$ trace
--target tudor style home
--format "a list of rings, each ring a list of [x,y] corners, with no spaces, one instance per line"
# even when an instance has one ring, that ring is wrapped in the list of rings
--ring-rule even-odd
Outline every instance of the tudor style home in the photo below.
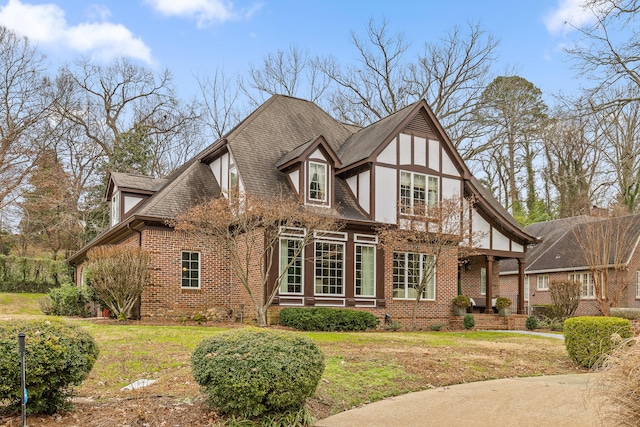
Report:
[[[548,285],[554,281],[573,280],[582,283],[582,294],[576,315],[597,315],[602,314],[597,303],[593,268],[600,270],[600,283],[604,283],[604,274],[608,276],[609,288],[604,290],[603,295],[613,299],[614,294],[624,289],[619,298],[618,307],[640,307],[640,254],[638,244],[640,240],[640,214],[610,218],[595,216],[581,216],[531,224],[524,229],[537,238],[538,243],[530,247],[525,257],[525,299],[528,306],[543,305],[552,303]],[[506,292],[516,288],[518,280],[517,264],[512,260],[503,260],[500,266],[500,278],[501,286]],[[586,250],[581,246],[579,236],[591,242]],[[588,265],[584,255],[592,257],[593,261]]]
[[[523,230],[471,174],[426,102],[419,101],[369,126],[362,128],[340,123],[310,101],[279,95],[272,97],[222,138],[163,180],[118,173],[111,174],[106,196],[112,205],[112,226],[69,259],[76,269],[76,279],[80,284],[87,252],[92,246],[108,244],[137,245],[150,251],[154,263],[150,283],[143,292],[139,308],[141,316],[186,317],[218,306],[234,310],[251,306],[244,290],[235,280],[223,253],[211,251],[168,226],[167,221],[195,205],[211,198],[228,197],[230,189],[261,195],[283,193],[297,195],[304,205],[322,206],[337,211],[345,225],[340,231],[319,235],[306,252],[304,260],[295,261],[283,279],[274,306],[321,306],[357,308],[402,321],[410,317],[415,294],[408,277],[407,262],[427,263],[429,254],[420,255],[399,251],[387,254],[380,248],[376,230],[383,224],[398,224],[411,213],[414,206],[437,203],[445,198],[473,196],[477,201],[471,214],[474,231],[482,235],[476,256],[460,261],[455,253],[436,260],[436,275],[423,294],[417,314],[422,325],[446,320],[451,313],[451,301],[460,291],[474,298],[478,309],[491,311],[492,301],[499,293],[499,259],[514,259],[520,267],[512,297],[518,312],[524,312],[524,261],[527,245],[535,240],[532,235]],[[284,231],[276,267],[287,264],[290,245],[295,245],[296,234]],[[246,308],[245,317],[253,315]]]

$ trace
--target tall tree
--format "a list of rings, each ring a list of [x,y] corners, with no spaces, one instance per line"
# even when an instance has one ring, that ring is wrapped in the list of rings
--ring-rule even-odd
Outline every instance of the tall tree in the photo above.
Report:
[[[50,93],[50,80],[46,77],[44,58],[27,38],[22,37],[4,27],[0,27],[0,209],[4,208],[18,194],[15,190],[20,187],[32,167],[38,144],[43,140],[46,129],[46,119],[50,113],[51,98]]]
[[[21,223],[21,231],[25,238],[42,245],[51,250],[52,259],[57,259],[61,251],[65,251],[65,255],[79,248],[79,242],[78,237],[81,233],[81,226],[76,214],[76,208],[71,194],[69,177],[58,160],[56,153],[52,150],[43,150],[34,162],[35,166],[31,171],[28,182],[31,188],[23,194],[21,205],[23,209],[23,217]]]
[[[240,110],[240,86],[237,79],[233,79],[227,76],[223,68],[216,68],[212,76],[205,74],[196,76],[200,92],[201,102],[204,108],[203,119],[204,124],[209,130],[209,135],[213,140],[217,140],[227,133],[234,125],[240,121],[243,116]]]
[[[477,121],[487,130],[486,144],[493,148],[492,153],[502,165],[506,166],[507,186],[504,190],[506,206],[514,216],[524,216],[535,211],[538,198],[536,192],[536,181],[534,161],[538,153],[542,134],[547,118],[547,107],[543,100],[541,91],[529,81],[519,76],[500,76],[493,80],[482,93],[482,98],[476,112]],[[520,176],[525,183],[524,188],[526,195],[523,200],[518,182]]]

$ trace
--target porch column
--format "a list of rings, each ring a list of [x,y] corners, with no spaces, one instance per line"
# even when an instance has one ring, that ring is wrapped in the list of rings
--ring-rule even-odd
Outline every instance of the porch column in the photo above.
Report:
[[[485,313],[493,314],[492,302],[493,274],[493,267],[494,257],[487,254],[486,259],[486,298]]]
[[[525,262],[524,258],[518,258],[518,290],[517,313],[520,314],[525,314],[525,298],[524,291],[525,269]]]

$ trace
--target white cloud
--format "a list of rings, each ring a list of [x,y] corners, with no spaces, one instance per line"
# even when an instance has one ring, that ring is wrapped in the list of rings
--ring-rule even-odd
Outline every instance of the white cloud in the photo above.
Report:
[[[578,27],[595,22],[595,17],[592,11],[585,7],[586,0],[559,0],[558,7],[547,15],[544,19],[545,26],[550,33],[554,34],[567,33],[573,31],[574,27]]]
[[[146,0],[146,3],[150,5],[156,11],[166,16],[177,16],[184,17],[196,20],[198,28],[202,28],[214,23],[220,23],[234,19],[249,18],[263,5],[260,3],[255,3],[250,8],[241,10],[236,10],[232,2],[225,0]]]
[[[23,3],[19,0],[9,0],[6,6],[0,8],[0,24],[18,33],[43,46],[51,46],[57,48],[67,48],[83,54],[87,54],[99,60],[106,61],[118,56],[126,56],[152,64],[153,60],[150,49],[140,38],[135,37],[131,31],[122,25],[109,22],[97,22],[96,19],[105,20],[111,15],[107,7],[97,6],[90,9],[90,14],[95,22],[87,22],[72,26],[67,23],[64,11],[58,6],[54,4],[44,4],[36,5]]]

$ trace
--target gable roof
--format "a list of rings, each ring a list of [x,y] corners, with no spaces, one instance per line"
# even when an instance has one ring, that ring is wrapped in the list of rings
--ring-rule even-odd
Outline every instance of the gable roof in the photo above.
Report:
[[[619,259],[629,260],[636,248],[640,237],[640,214],[611,218],[604,218],[588,216],[579,216],[532,224],[524,229],[537,236],[541,241],[530,249],[526,256],[525,263],[525,272],[531,274],[558,271],[565,271],[584,270],[589,268],[586,262],[577,236],[582,235],[588,223],[600,223],[606,221],[611,221],[611,227],[621,227],[624,231],[621,236],[611,235],[605,236],[609,241],[604,242],[612,248],[619,248],[624,252],[614,258],[614,251],[612,250],[605,266],[612,265]],[[501,261],[501,274],[513,274],[517,272],[517,265],[510,260]]]
[[[111,172],[108,181],[109,183],[106,190],[107,198],[111,193],[113,191],[114,185],[118,188],[125,191],[129,190],[138,191],[149,194],[156,192],[165,184],[167,180],[163,178],[155,178],[131,173]]]
[[[333,149],[328,144],[325,138],[321,135],[303,144],[284,155],[276,164],[276,166],[279,170],[283,170],[295,163],[302,161],[307,156],[311,154],[316,149],[321,147],[328,155],[335,166],[338,167],[341,165],[341,161]]]

